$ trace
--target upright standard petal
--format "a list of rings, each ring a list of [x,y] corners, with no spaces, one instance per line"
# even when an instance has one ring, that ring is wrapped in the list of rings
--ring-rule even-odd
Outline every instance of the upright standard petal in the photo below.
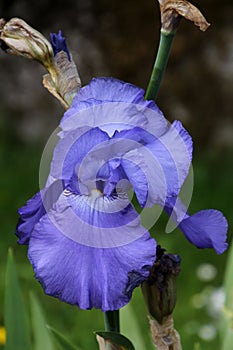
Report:
[[[189,171],[192,157],[192,140],[189,134],[183,127],[180,122],[175,121],[165,133],[158,138],[154,137],[150,138],[144,134],[144,139],[150,141],[146,144],[138,147],[124,155],[122,162],[123,168],[134,188],[138,198],[139,202],[142,207],[146,206],[150,207],[157,203],[164,206],[167,198],[173,196],[177,196]],[[128,137],[134,129],[127,132]]]
[[[53,178],[60,179],[67,183],[67,180],[70,180],[75,171],[77,166],[79,166],[83,159],[94,149],[98,146],[102,144],[109,139],[108,135],[103,131],[96,127],[91,129],[84,127],[82,128],[78,128],[69,133],[66,137],[62,138],[58,143],[54,151],[50,174]]]
[[[146,106],[152,106],[156,110],[162,115],[155,103],[152,101],[146,101],[144,98],[144,90],[132,84],[124,82],[120,80],[110,77],[111,78],[100,77],[98,78],[93,78],[88,85],[82,88],[76,96],[71,107],[72,108],[79,108],[80,102],[93,101],[100,101],[101,103],[110,102],[122,102],[140,104],[140,103]],[[66,112],[64,118],[69,117],[69,113]]]
[[[141,89],[131,84],[123,82],[119,80],[111,78],[95,78],[88,85],[79,90],[73,101],[70,109],[65,113],[60,125],[63,131],[61,135],[78,127],[86,125],[93,127],[97,126],[112,136],[116,130],[120,131],[134,127],[142,127],[158,137],[164,133],[168,127],[168,123],[154,101],[146,101],[144,98],[144,91]]]
[[[142,149],[142,152],[149,150],[157,160],[157,161],[161,166],[163,170],[164,176],[166,180],[167,191],[167,195],[169,196],[176,194],[178,194],[188,174],[192,159],[192,141],[191,137],[179,121],[174,121],[171,125],[167,132],[153,142],[149,144],[146,148]]]

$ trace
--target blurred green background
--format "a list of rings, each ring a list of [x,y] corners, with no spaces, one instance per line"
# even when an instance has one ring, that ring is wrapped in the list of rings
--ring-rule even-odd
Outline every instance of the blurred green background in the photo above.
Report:
[[[232,235],[233,207],[232,201],[233,195],[233,104],[232,100],[233,82],[233,26],[232,17],[233,5],[231,0],[204,0],[194,2],[204,13],[211,26],[206,33],[202,33],[189,22],[182,21],[176,37],[168,67],[158,98],[158,104],[169,120],[180,119],[193,137],[194,143],[194,191],[190,208],[190,213],[206,208],[217,208],[223,211],[229,222],[229,243]],[[103,328],[102,314],[99,310],[81,311],[50,297],[45,296],[38,282],[34,279],[32,269],[26,257],[27,251],[26,247],[18,246],[14,232],[18,217],[17,209],[39,189],[38,176],[41,155],[47,139],[57,126],[64,111],[58,102],[43,89],[41,79],[44,70],[38,64],[0,52],[0,238],[0,326],[3,325],[4,285],[6,259],[8,248],[13,247],[20,278],[26,301],[30,290],[35,291],[43,306],[49,324],[63,332],[75,343],[88,350],[98,348],[92,331]],[[78,0],[54,1],[0,0],[0,15],[6,19],[16,16],[24,19],[48,37],[49,33],[62,29],[67,39],[68,45],[78,66],[83,84],[87,83],[94,76],[113,76],[145,88],[149,78],[159,38],[159,13],[157,3],[153,0],[140,1],[136,0]],[[200,343],[200,348],[206,350],[219,350],[218,328],[220,315],[219,310],[223,296],[221,288],[227,257],[227,252],[220,256],[209,250],[201,251],[187,242],[179,231],[175,231],[171,234],[164,234],[167,219],[166,215],[162,215],[152,231],[157,241],[171,253],[180,254],[182,260],[181,273],[178,279],[178,300],[174,316],[176,327],[180,332],[184,349],[193,349],[195,343]],[[151,349],[151,344],[146,310],[142,301],[140,289],[134,292],[132,304],[148,349]]]

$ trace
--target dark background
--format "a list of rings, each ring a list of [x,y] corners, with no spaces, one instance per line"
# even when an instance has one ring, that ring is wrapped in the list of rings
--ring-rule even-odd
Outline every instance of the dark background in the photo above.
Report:
[[[229,0],[193,1],[202,11],[212,26],[203,34],[192,23],[183,20],[176,36],[168,66],[157,101],[168,120],[180,119],[193,137],[194,143],[194,191],[191,212],[210,207],[221,209],[232,225],[233,169],[232,159],[233,149],[233,26],[232,18],[233,3]],[[102,317],[99,311],[81,312],[62,303],[45,296],[37,283],[33,278],[33,273],[26,257],[26,248],[17,246],[14,230],[17,219],[17,209],[39,189],[38,174],[40,158],[47,139],[57,126],[64,111],[59,104],[42,86],[42,76],[45,72],[43,67],[34,62],[0,52],[0,254],[0,300],[3,300],[3,291],[6,255],[9,246],[13,246],[26,298],[29,289],[35,289],[44,305],[50,324],[63,331],[85,349],[95,348],[95,341],[91,331],[102,327]],[[151,72],[158,43],[160,23],[158,6],[155,0],[140,1],[136,0],[78,0],[54,1],[0,0],[0,16],[7,20],[13,17],[21,17],[48,38],[50,32],[56,32],[61,29],[66,37],[69,48],[78,67],[83,84],[87,84],[93,76],[112,76],[146,88]],[[182,271],[178,284],[178,304],[176,310],[176,324],[181,333],[185,349],[193,349],[194,342],[200,342],[204,349],[219,350],[218,337],[208,342],[202,339],[198,331],[204,324],[211,324],[218,329],[218,317],[213,318],[208,312],[207,307],[195,308],[192,302],[193,296],[200,295],[210,287],[214,290],[220,286],[223,279],[227,253],[217,257],[214,252],[200,251],[186,242],[178,231],[168,237],[163,234],[165,219],[162,218],[155,229],[157,241],[162,242],[172,253],[179,253],[182,257]],[[148,345],[149,341],[146,312],[142,305],[140,291],[136,291],[133,303]],[[207,262],[211,263],[217,270],[216,278],[209,284],[198,279],[195,272],[199,265]],[[3,316],[0,309],[0,325],[3,324]],[[228,233],[230,242],[231,228]]]
[[[125,0],[124,2],[112,0],[83,0],[51,1],[2,0],[0,12],[5,19],[17,16],[22,18],[45,35],[62,29],[67,39],[69,47],[79,68],[83,84],[87,84],[93,76],[113,76],[145,88],[148,81],[158,43],[159,27],[159,13],[156,1]],[[221,149],[233,144],[232,107],[233,73],[232,54],[232,1],[203,0],[194,2],[202,11],[212,26],[203,34],[189,22],[184,20],[181,24],[174,45],[167,72],[158,99],[158,103],[169,120],[180,118],[191,132],[198,146],[203,148],[216,146]],[[13,57],[9,57],[1,53],[1,109],[12,115],[15,123],[10,123],[19,138],[24,142],[32,142],[43,137],[44,133],[49,133],[48,124],[56,125],[62,111],[57,104],[41,86],[41,76],[43,68],[39,69],[37,64]]]

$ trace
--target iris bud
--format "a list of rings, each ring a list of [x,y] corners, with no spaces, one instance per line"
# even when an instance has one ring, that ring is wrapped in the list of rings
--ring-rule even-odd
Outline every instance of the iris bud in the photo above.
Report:
[[[49,72],[53,66],[53,50],[51,45],[49,41],[39,32],[30,26],[24,21],[18,18],[12,18],[7,22],[2,19],[0,23],[0,38],[4,45],[4,49],[7,53],[15,55],[19,55],[31,59],[36,60],[45,66],[45,67]]]
[[[69,108],[75,95],[81,86],[81,82],[79,76],[76,66],[66,46],[65,40],[60,31],[58,35],[54,34],[52,36],[52,46],[50,43],[41,33],[34,29],[21,19],[17,18],[12,18],[7,23],[4,19],[0,19],[0,47],[7,53],[21,56],[38,61],[43,65],[49,73],[43,76],[43,84],[61,103],[65,109]]]
[[[142,285],[142,289],[143,295],[149,311],[152,316],[161,324],[162,324],[164,318],[172,313],[176,303],[176,279],[180,271],[180,258],[178,255],[170,254],[165,254],[165,250],[158,246],[156,256],[156,260],[151,270],[149,277]]]

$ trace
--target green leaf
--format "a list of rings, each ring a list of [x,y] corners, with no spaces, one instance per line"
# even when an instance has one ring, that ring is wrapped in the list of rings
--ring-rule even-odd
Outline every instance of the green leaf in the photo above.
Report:
[[[228,257],[228,259],[224,284],[224,289],[226,298],[225,299],[225,304],[223,309],[221,327],[222,346],[222,350],[232,350],[233,338],[233,246],[232,244]]]
[[[80,350],[79,348],[74,345],[63,335],[59,332],[53,328],[49,326],[46,327],[52,332],[52,333],[55,337],[58,343],[61,347],[64,350]]]
[[[129,302],[126,306],[121,309],[121,329],[124,334],[131,339],[132,339],[135,345],[135,350],[148,350],[148,349],[145,344],[143,335],[136,316],[131,304]],[[148,337],[150,336],[148,332]],[[151,348],[153,347],[154,350],[154,348],[152,345]]]
[[[16,270],[14,262],[12,250],[10,248],[8,255],[6,274],[5,304],[5,324],[7,335],[7,339],[5,347],[5,350],[30,350],[32,349],[30,341],[30,333],[27,315],[21,292],[19,284]]]
[[[134,346],[133,345],[130,340],[121,334],[117,332],[110,332],[102,331],[99,331],[95,332],[95,334],[104,339],[108,341],[114,345],[118,345],[120,350],[135,350]]]
[[[51,334],[48,330],[46,326],[46,320],[45,320],[43,312],[38,300],[33,293],[30,293],[31,316],[32,322],[33,335],[34,341],[34,345],[33,349],[36,350],[55,350],[52,339]]]

